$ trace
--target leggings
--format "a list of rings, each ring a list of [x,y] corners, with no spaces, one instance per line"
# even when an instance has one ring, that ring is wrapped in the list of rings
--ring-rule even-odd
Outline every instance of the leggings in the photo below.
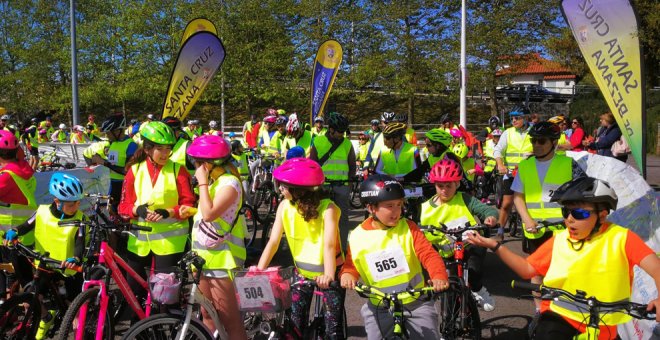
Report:
[[[344,301],[345,295],[345,289],[341,288],[330,288],[325,290],[320,290],[323,294],[323,301],[326,307],[324,315],[326,327],[326,338],[331,339],[344,339],[343,328]],[[309,319],[309,313],[314,291],[314,287],[303,286],[293,289],[292,294],[291,318],[295,327],[302,333]],[[297,280],[302,278],[298,276]]]

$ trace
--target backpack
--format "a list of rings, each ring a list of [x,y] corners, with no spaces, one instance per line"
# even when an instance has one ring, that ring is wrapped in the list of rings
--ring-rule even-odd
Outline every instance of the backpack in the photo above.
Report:
[[[631,150],[627,142],[623,136],[624,135],[622,135],[619,140],[618,140],[612,145],[611,150],[612,154],[616,157],[626,155],[631,153]]]

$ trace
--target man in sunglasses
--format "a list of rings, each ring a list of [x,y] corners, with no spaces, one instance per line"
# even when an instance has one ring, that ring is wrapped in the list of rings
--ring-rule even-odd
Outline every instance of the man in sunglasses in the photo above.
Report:
[[[607,221],[608,212],[615,209],[618,201],[616,194],[606,182],[591,177],[580,177],[562,185],[550,194],[550,202],[558,202],[567,229],[560,231],[526,259],[516,254],[495,240],[476,234],[467,235],[469,243],[488,248],[521,277],[527,279],[536,276],[544,276],[543,285],[572,292],[579,289],[603,302],[627,301],[631,296],[633,267],[638,266],[651,276],[656,284],[656,289],[660,291],[660,258],[643,241],[638,235],[626,228]],[[585,332],[585,312],[589,307],[578,303],[568,305],[559,300],[553,301],[543,301],[534,339],[571,339]],[[617,325],[629,321],[630,317],[622,313],[603,313],[599,339],[617,339]],[[654,297],[648,304],[647,310],[660,310],[660,298]],[[656,313],[656,321],[660,321],[660,313]]]
[[[498,143],[494,148],[493,155],[497,164],[497,169],[502,178],[502,187],[503,195],[499,213],[499,224],[502,228],[506,223],[513,204],[513,193],[511,190],[511,185],[513,181],[513,177],[511,174],[522,160],[532,153],[532,147],[528,133],[529,126],[527,125],[525,117],[531,113],[527,107],[515,107],[509,114],[511,120],[512,126],[503,132]],[[503,235],[503,230],[499,230],[498,234]]]

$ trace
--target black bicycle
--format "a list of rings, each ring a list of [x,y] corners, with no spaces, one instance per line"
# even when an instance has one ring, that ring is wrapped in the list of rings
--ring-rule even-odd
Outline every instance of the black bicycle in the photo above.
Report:
[[[599,300],[593,296],[588,296],[586,292],[578,290],[574,294],[562,289],[548,287],[543,285],[514,280],[511,287],[541,293],[541,300],[558,301],[574,306],[584,314],[584,322],[586,325],[586,333],[579,336],[579,339],[598,339],[600,332],[599,325],[603,324],[602,319],[603,315],[615,313],[623,313],[631,316],[636,319],[655,320],[656,318],[655,312],[647,312],[647,304],[641,304],[625,300],[613,302],[604,302]],[[536,330],[532,330],[532,340]]]

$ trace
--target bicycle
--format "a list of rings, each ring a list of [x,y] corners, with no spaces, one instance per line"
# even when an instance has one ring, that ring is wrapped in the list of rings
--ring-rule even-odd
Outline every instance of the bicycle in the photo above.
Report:
[[[541,284],[537,284],[526,282],[513,280],[511,284],[513,289],[522,289],[541,293],[541,300],[556,301],[572,305],[586,315],[583,322],[586,321],[586,333],[575,336],[574,339],[599,339],[600,331],[599,325],[603,324],[601,314],[618,313],[623,313],[631,316],[637,319],[652,320],[656,319],[655,312],[647,312],[647,304],[641,304],[625,300],[613,302],[607,302],[599,301],[595,296],[587,296],[586,292],[579,290],[574,294],[562,289],[548,287]],[[534,334],[535,330],[532,330],[532,339]]]
[[[412,298],[419,299],[425,296],[428,300],[442,294],[434,291],[432,287],[425,287],[417,289],[410,288],[405,290],[389,293],[382,292],[376,288],[358,282],[355,288],[359,295],[365,298],[374,297],[379,298],[387,309],[389,313],[393,318],[393,328],[391,337],[386,337],[380,324],[378,326],[384,339],[409,339],[405,327],[405,311],[403,301],[405,299]]]
[[[34,339],[38,329],[42,314],[42,302],[46,310],[55,311],[53,318],[53,325],[45,334],[46,338],[52,337],[55,333],[63,319],[63,315],[68,307],[66,300],[66,291],[55,281],[50,281],[44,291],[38,290],[38,284],[40,273],[62,268],[62,261],[50,258],[48,252],[41,254],[15,241],[8,249],[15,251],[28,258],[39,262],[36,268],[30,288],[23,292],[14,294],[0,306],[0,335],[2,339]],[[83,267],[77,266],[72,269],[80,273]],[[39,299],[41,294],[44,299]]]
[[[481,339],[481,324],[477,302],[468,283],[468,275],[467,260],[464,255],[465,245],[462,239],[462,234],[467,231],[485,231],[491,228],[482,225],[461,227],[454,229],[449,229],[444,225],[440,227],[432,226],[419,226],[423,233],[431,235],[432,244],[438,249],[450,274],[449,278],[450,288],[440,297],[440,311],[441,325],[440,332],[442,336],[448,339],[462,338],[467,339]],[[445,238],[436,236],[444,236]],[[445,240],[449,240],[448,244]]]
[[[95,194],[85,194],[96,200],[93,206],[94,213],[89,221],[62,221],[59,225],[67,226],[90,227],[90,244],[87,250],[85,269],[85,280],[82,293],[74,299],[64,317],[57,339],[62,340],[75,336],[77,340],[94,338],[98,340],[112,338],[114,331],[114,322],[122,313],[126,302],[139,319],[144,319],[151,314],[151,295],[149,291],[147,281],[134,271],[114,250],[108,243],[108,232],[116,230],[126,232],[133,230],[151,231],[150,227],[137,226],[129,223],[119,224],[112,223],[102,210],[101,206],[108,206],[107,202],[111,200],[110,196]],[[148,292],[144,309],[131,288],[122,270]],[[119,289],[108,291],[114,281]],[[110,311],[115,313],[108,317]],[[107,316],[99,319],[99,315]]]
[[[135,339],[177,339],[181,340],[186,339],[204,339],[208,340],[219,339],[227,339],[216,310],[211,301],[199,291],[198,286],[205,260],[192,251],[186,254],[178,263],[179,273],[177,281],[180,285],[177,296],[169,298],[180,302],[184,286],[191,286],[190,290],[181,306],[181,310],[169,308],[167,313],[155,314],[136,323],[124,334],[122,339],[130,340]],[[202,322],[201,311],[200,307],[206,310],[213,322],[217,332],[213,335]],[[172,305],[173,301],[168,301],[168,305]]]
[[[274,168],[275,157],[270,156],[266,156],[258,154],[255,161],[256,165],[255,170],[250,188],[251,205],[257,215],[257,220],[265,225],[272,220],[279,204],[279,194],[272,177],[272,172]]]
[[[542,232],[543,234],[535,244],[537,245],[535,249],[530,242],[531,240],[523,236],[523,240],[522,249],[525,253],[530,254],[535,251],[537,247],[545,241],[551,238],[553,234],[566,228],[564,221],[540,220],[542,221],[537,221],[537,227],[536,225],[537,232]],[[522,228],[522,224],[520,221],[520,225]],[[517,218],[520,218],[519,214]]]
[[[421,205],[435,194],[435,188],[434,184],[422,182],[422,183],[401,181],[401,183],[404,187],[405,199],[403,211],[402,215],[418,223],[421,217]]]
[[[259,223],[257,219],[257,215],[253,207],[244,202],[239,212],[239,216],[241,215],[245,216],[245,219],[247,232],[245,236],[245,246],[246,248],[251,246],[255,240],[259,228]]]
[[[58,170],[62,168],[67,169],[74,169],[77,164],[68,162],[64,164],[60,163],[60,156],[56,153],[59,151],[63,151],[58,147],[56,147],[51,151],[43,154],[43,155],[40,159],[38,170],[40,172],[51,171]]]

